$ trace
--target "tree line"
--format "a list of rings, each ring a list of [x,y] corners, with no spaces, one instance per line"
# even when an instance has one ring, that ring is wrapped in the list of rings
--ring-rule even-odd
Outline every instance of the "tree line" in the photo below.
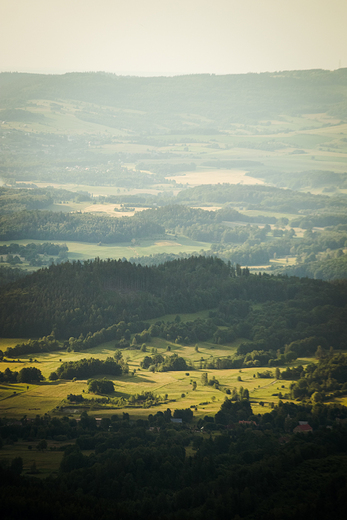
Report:
[[[168,410],[131,422],[127,413],[122,416],[103,417],[98,427],[94,418],[83,412],[79,418],[38,416],[30,422],[24,417],[19,425],[3,419],[0,424],[0,434],[2,439],[43,441],[38,449],[46,449],[50,439],[65,440],[64,452],[58,475],[47,479],[35,479],[20,475],[23,465],[12,463],[7,466],[0,465],[0,494],[3,514],[11,518],[14,510],[24,516],[31,510],[40,515],[49,512],[51,519],[91,519],[97,516],[105,520],[118,516],[127,520],[138,518],[205,519],[230,519],[230,515],[241,518],[285,518],[292,520],[296,518],[323,519],[332,514],[337,518],[343,518],[346,504],[344,489],[346,468],[346,431],[342,423],[347,417],[346,407],[336,405],[310,405],[282,403],[263,415],[255,415],[248,400],[234,401],[226,399],[214,417],[204,416],[197,424],[207,430],[217,428],[220,434],[213,436],[199,433],[192,428],[193,410]],[[305,435],[293,434],[294,426],[304,419],[313,427],[313,433]],[[174,425],[170,418],[182,418],[182,425]],[[91,456],[81,450],[94,450]],[[185,452],[188,445],[190,456]]]
[[[123,373],[128,373],[129,369],[127,364],[121,359],[117,362],[114,358],[109,357],[104,361],[94,358],[85,358],[78,361],[70,361],[62,363],[56,370],[50,374],[49,378],[51,381],[59,379],[89,379],[94,376],[99,374],[116,375],[120,375]]]
[[[103,242],[107,243],[128,242],[137,238],[150,238],[164,233],[164,228],[158,224],[147,222],[141,222],[137,219],[126,217],[119,219],[108,217],[77,213],[62,213],[46,211],[23,211],[0,216],[0,239],[5,241],[26,238],[45,240],[77,240],[87,242]]]

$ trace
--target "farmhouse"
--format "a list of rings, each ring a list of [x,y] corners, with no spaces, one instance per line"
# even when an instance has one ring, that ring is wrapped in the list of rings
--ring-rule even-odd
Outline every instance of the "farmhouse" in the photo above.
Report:
[[[313,430],[311,426],[309,425],[307,421],[299,421],[299,425],[297,426],[293,429],[293,433],[302,433],[306,434],[312,432]]]

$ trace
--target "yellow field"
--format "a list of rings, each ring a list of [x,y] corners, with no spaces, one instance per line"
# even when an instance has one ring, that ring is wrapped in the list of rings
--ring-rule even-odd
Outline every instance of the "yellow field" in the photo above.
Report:
[[[183,175],[167,177],[170,180],[174,180],[178,183],[187,184],[190,186],[196,186],[206,184],[228,183],[233,184],[264,184],[264,182],[260,180],[246,175],[246,170],[228,169],[230,170],[222,169],[216,170],[208,170],[188,172]]]
[[[255,368],[222,370],[200,369],[200,359],[223,357],[234,354],[241,339],[230,345],[217,345],[207,342],[199,342],[197,352],[194,345],[183,346],[158,338],[154,338],[147,345],[147,352],[129,349],[123,351],[123,358],[128,362],[130,373],[119,377],[106,376],[115,383],[115,397],[127,397],[145,391],[150,391],[163,398],[163,402],[154,408],[118,408],[110,406],[99,408],[95,406],[88,412],[98,416],[117,414],[127,411],[131,417],[145,417],[160,410],[195,407],[194,416],[214,415],[219,409],[226,396],[225,390],[243,387],[249,390],[253,408],[255,413],[263,413],[268,410],[272,403],[278,403],[278,397],[271,395],[280,391],[284,394],[288,392],[290,382],[271,379],[258,379],[255,374],[263,369]],[[87,381],[60,381],[55,382],[47,381],[38,385],[0,385],[0,416],[21,418],[25,415],[32,417],[46,413],[53,413],[79,415],[82,410],[78,406],[67,404],[65,400],[70,393],[82,395],[89,400],[96,396],[88,394]],[[114,355],[115,350],[113,341],[84,352],[56,352],[37,355],[31,364],[26,356],[19,361],[1,363],[1,372],[8,367],[13,371],[18,370],[26,366],[36,366],[46,378],[63,362],[92,357],[103,359]],[[189,369],[185,372],[151,372],[140,367],[140,363],[145,355],[151,355],[151,348],[156,348],[158,353],[169,356],[175,353],[181,356],[193,365],[194,369]],[[220,390],[201,384],[201,374],[207,371],[209,381],[214,377],[222,385]],[[192,319],[192,315],[182,315],[181,320]],[[165,320],[172,321],[175,316],[166,316]],[[191,389],[194,381],[198,384],[196,390]],[[169,344],[171,351],[166,351]],[[262,400],[266,405],[259,405]],[[13,340],[6,340],[13,344]]]
[[[85,213],[104,213],[108,216],[117,217],[119,218],[127,216],[129,217],[134,215],[137,212],[142,211],[150,208],[140,208],[136,207],[133,211],[120,211],[122,205],[118,204],[93,204],[85,207],[82,212]]]

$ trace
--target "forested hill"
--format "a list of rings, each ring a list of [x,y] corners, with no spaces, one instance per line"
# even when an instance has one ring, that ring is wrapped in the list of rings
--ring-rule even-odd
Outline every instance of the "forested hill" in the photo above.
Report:
[[[58,338],[80,337],[124,321],[131,332],[140,332],[146,328],[142,321],[169,313],[195,312],[206,309],[217,309],[215,325],[227,325],[231,327],[225,332],[216,330],[215,341],[229,341],[237,337],[245,337],[265,348],[283,348],[286,343],[314,336],[324,338],[319,342],[339,348],[347,336],[345,317],[347,298],[347,289],[345,283],[333,284],[315,280],[249,274],[247,269],[242,270],[213,257],[192,257],[187,259],[174,261],[151,267],[145,267],[124,261],[103,261],[66,263],[41,270],[16,282],[0,288],[0,334],[6,337],[37,337],[49,334],[53,330]],[[261,309],[251,310],[253,304],[259,304]]]
[[[346,208],[346,199],[342,196],[329,197],[325,195],[319,195],[300,192],[289,189],[282,189],[270,186],[246,185],[235,185],[224,183],[198,186],[181,190],[176,197],[177,203],[207,203],[233,204],[235,203],[244,205],[249,209],[265,210],[271,208],[272,211],[287,211],[295,214],[300,212],[311,211],[315,213],[319,210],[322,213],[332,213],[345,212]]]
[[[13,73],[0,73],[0,106],[9,111],[20,104],[25,105],[29,100],[38,99],[65,100],[75,100],[107,106],[117,107],[151,113],[151,121],[158,126],[161,118],[171,120],[173,114],[192,113],[205,117],[219,126],[234,121],[269,118],[285,113],[317,113],[329,111],[342,117],[347,115],[347,69],[340,69],[334,72],[319,70],[297,71],[274,73],[217,76],[208,74],[171,77],[143,78],[118,76],[104,73],[70,73],[62,75],[48,75]],[[84,113],[82,109],[79,114],[81,118],[104,118],[106,114]],[[144,119],[144,114],[130,114],[127,122],[129,127],[132,119]],[[15,116],[8,111],[7,118]],[[17,118],[21,115],[17,109]],[[6,112],[1,117],[6,119]]]
[[[36,210],[32,211],[22,211],[0,216],[0,240],[15,240],[29,237],[33,239],[76,240],[88,242],[103,242],[108,243],[129,242],[133,239],[154,237],[164,233],[164,227],[158,223],[141,220],[137,216],[118,219],[106,216],[100,216],[78,213],[67,213]]]

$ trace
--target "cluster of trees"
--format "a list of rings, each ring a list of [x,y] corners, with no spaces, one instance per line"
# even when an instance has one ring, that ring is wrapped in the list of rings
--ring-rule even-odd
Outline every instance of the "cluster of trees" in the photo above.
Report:
[[[338,253],[339,256],[335,256],[328,254],[326,258],[316,260],[315,256],[309,261],[285,270],[286,273],[291,276],[308,277],[316,279],[329,280],[339,280],[347,278],[347,255],[343,254]]]
[[[92,393],[101,394],[109,394],[114,392],[114,384],[112,381],[108,380],[105,378],[101,379],[92,379],[88,380],[88,391]]]
[[[12,371],[7,367],[4,372],[0,372],[0,381],[7,383],[13,383],[17,382],[22,383],[38,383],[44,380],[44,378],[40,370],[36,367],[24,367],[18,372]]]
[[[211,203],[226,204],[242,206],[248,209],[290,213],[295,214],[301,211],[310,211],[315,212],[318,210],[330,211],[330,213],[335,213],[341,211],[345,212],[345,203],[343,197],[330,197],[326,195],[315,195],[286,189],[286,190],[274,187],[257,185],[235,185],[224,183],[222,184],[197,186],[193,188],[188,188],[179,192],[176,198],[179,203]]]
[[[105,361],[94,358],[84,358],[78,361],[70,361],[62,363],[57,370],[51,373],[49,377],[50,380],[63,379],[89,379],[94,376],[99,374],[120,375],[123,373],[128,373],[129,369],[127,364],[121,359],[117,362],[114,358],[108,357]]]
[[[141,406],[145,408],[147,408],[159,404],[161,400],[162,402],[162,397],[153,393],[154,392],[148,391],[142,391],[141,393],[130,395],[127,401],[129,406]]]
[[[201,376],[201,384],[204,386],[211,386],[217,389],[219,389],[219,381],[214,377],[216,376],[212,376],[212,379],[209,380],[208,378],[208,374],[209,373],[203,372]]]
[[[17,371],[13,371],[9,368],[6,368],[3,373],[0,370],[0,381],[2,382],[9,383],[13,383],[17,382],[18,373]]]
[[[144,210],[135,217],[144,222],[153,222],[164,226],[167,231],[178,234],[182,234],[192,239],[205,242],[228,243],[242,243],[248,240],[264,240],[268,229],[260,229],[256,226],[239,226],[235,228],[226,227],[225,222],[247,222],[250,224],[257,219],[243,215],[231,207],[227,207],[217,211],[211,211],[180,205],[176,203],[167,205],[153,209]]]
[[[317,352],[321,357],[317,365],[311,363],[305,367],[297,367],[296,374],[290,374],[300,376],[292,379],[299,379],[291,385],[292,398],[301,399],[310,398],[315,402],[321,402],[327,399],[338,396],[343,395],[347,393],[347,356],[341,353],[337,354],[328,354],[324,353],[323,348],[318,348]]]
[[[94,333],[88,332],[84,338],[82,332],[78,338],[70,337],[68,342],[67,349],[77,352],[92,348],[102,343],[116,339],[117,340],[129,340],[132,332],[136,332],[145,326],[141,323],[129,323],[128,325],[123,321],[120,322],[109,327],[100,329]],[[125,346],[129,346],[129,342],[127,342]]]
[[[24,210],[45,209],[53,203],[53,199],[51,194],[48,190],[30,189],[17,189],[15,190],[4,186],[0,186],[0,212],[1,214]]]
[[[181,322],[179,314],[174,322],[164,322],[158,321],[149,327],[148,332],[151,337],[160,337],[177,343],[183,345],[189,345],[197,342],[198,341],[205,341],[210,338],[211,338],[217,327],[212,319],[205,320],[199,319],[193,320],[195,321]],[[148,341],[146,338],[144,341]]]
[[[23,383],[32,383],[36,382],[37,383],[44,380],[44,378],[41,372],[41,370],[36,367],[25,367],[20,370],[17,378],[18,382]]]
[[[171,356],[165,356],[165,357],[160,354],[155,354],[153,357],[149,356],[145,356],[140,365],[143,368],[152,371],[164,372],[169,371],[184,371],[188,369],[192,369],[192,366],[187,364],[186,360],[176,354],[172,354]]]
[[[58,342],[55,338],[54,334],[50,335],[39,339],[30,339],[28,342],[15,345],[14,347],[8,347],[4,354],[6,357],[13,358],[17,358],[22,355],[32,354],[42,352],[46,352],[58,350],[61,347]]]
[[[82,403],[84,409],[97,405],[99,408],[104,406],[111,409],[128,407],[129,408],[149,408],[167,401],[167,395],[163,396],[157,395],[150,391],[144,391],[140,393],[132,394],[127,396],[123,395],[118,397],[111,396],[99,398],[86,398],[81,395],[68,394],[67,401],[75,403]],[[114,383],[106,378],[100,379],[93,379],[93,378],[88,381],[88,390],[90,393],[101,394],[112,394],[114,391]]]
[[[129,242],[133,239],[154,237],[163,234],[164,228],[158,224],[140,220],[134,217],[125,217],[121,219],[103,216],[96,216],[85,213],[62,213],[46,211],[21,211],[0,216],[0,240],[13,240],[27,238],[42,240],[75,240],[87,242],[103,242],[108,243]]]
[[[28,261],[32,265],[39,265],[40,259],[39,255],[43,255],[47,257],[59,256],[61,260],[67,258],[67,254],[68,248],[65,244],[61,245],[49,243],[36,244],[32,243],[26,245],[26,246],[15,243],[8,245],[0,245],[0,261],[3,261],[3,255],[7,255],[7,262],[12,263],[21,263],[20,257],[21,257]]]

